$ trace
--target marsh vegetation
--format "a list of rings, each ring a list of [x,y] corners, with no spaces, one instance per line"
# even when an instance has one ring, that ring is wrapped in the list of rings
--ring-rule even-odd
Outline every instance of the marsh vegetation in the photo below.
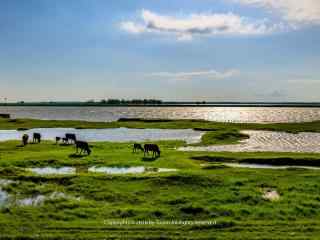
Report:
[[[236,153],[188,152],[176,151],[179,147],[188,145],[182,141],[155,141],[162,151],[160,157],[145,156],[141,153],[132,153],[133,142],[90,142],[91,155],[74,156],[75,147],[71,145],[62,145],[46,140],[38,144],[29,144],[24,147],[18,147],[20,141],[6,141],[0,143],[0,197],[0,237],[7,238],[90,239],[120,238],[124,236],[129,239],[160,239],[169,238],[173,239],[190,238],[206,239],[214,237],[218,239],[251,239],[263,236],[268,239],[275,238],[317,238],[320,233],[320,225],[318,220],[320,215],[320,176],[318,170],[293,168],[285,169],[256,169],[227,167],[224,163],[258,163],[278,165],[295,165],[320,166],[320,154],[310,153]],[[97,128],[115,127],[176,129],[199,128],[208,132],[202,140],[202,144],[235,143],[243,137],[236,134],[243,129],[251,129],[278,130],[291,132],[308,131],[320,131],[319,123],[259,125],[241,124],[226,124],[202,121],[126,121],[107,123],[100,123],[57,121],[47,121],[18,119],[14,121],[6,119],[0,119],[0,129],[52,127]],[[215,220],[215,225],[109,225],[108,220],[131,220]],[[178,171],[142,171],[138,173],[120,174],[109,174],[103,171],[88,171],[94,167],[102,169],[143,167],[147,169],[174,169]],[[59,174],[39,174],[28,169],[48,167],[74,169],[71,173]]]

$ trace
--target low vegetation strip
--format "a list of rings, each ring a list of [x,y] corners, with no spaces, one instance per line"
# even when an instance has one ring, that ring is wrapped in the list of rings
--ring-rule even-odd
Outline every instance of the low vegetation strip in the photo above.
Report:
[[[252,157],[242,156],[227,157],[225,156],[195,156],[190,158],[200,161],[216,163],[222,163],[227,162],[225,163],[235,162],[239,163],[262,164],[267,165],[284,166],[309,166],[320,167],[320,159],[319,155],[314,155],[314,157],[305,157],[304,155],[288,156],[280,157],[282,156],[274,156],[268,157],[268,154],[264,153],[255,153]]]

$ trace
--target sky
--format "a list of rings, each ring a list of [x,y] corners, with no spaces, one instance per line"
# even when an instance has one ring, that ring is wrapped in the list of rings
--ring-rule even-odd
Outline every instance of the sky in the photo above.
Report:
[[[136,98],[151,98],[175,101],[193,100],[200,101],[320,101],[320,0],[144,0],[0,0],[0,101],[66,101],[117,98],[131,99]]]

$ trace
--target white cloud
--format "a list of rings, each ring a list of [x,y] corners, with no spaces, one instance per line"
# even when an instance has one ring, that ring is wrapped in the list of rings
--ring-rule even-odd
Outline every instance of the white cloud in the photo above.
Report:
[[[276,10],[282,15],[284,19],[290,23],[295,24],[320,24],[320,0],[232,0],[240,3],[250,5],[254,5],[267,8]]]
[[[132,22],[125,22],[121,23],[121,28],[129,32],[136,34],[140,33],[145,31],[145,27],[139,25]]]
[[[214,70],[193,71],[191,72],[159,72],[147,74],[147,76],[151,77],[155,77],[176,80],[184,80],[201,79],[205,78],[206,79],[210,79],[214,80],[230,78],[235,76],[239,74],[239,70],[232,69],[225,71],[221,72]]]
[[[148,10],[141,10],[141,21],[139,22],[130,21],[122,22],[120,25],[122,29],[128,32],[136,34],[146,32],[175,35],[178,40],[191,40],[193,36],[198,35],[258,35],[272,33],[282,27],[279,25],[269,24],[266,19],[258,20],[253,20],[232,13],[220,14],[222,13],[208,14],[193,14],[182,16],[175,16],[161,15]]]

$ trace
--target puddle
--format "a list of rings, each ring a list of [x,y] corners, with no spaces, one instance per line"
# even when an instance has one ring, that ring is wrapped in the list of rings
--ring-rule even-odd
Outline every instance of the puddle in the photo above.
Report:
[[[236,163],[223,163],[223,165],[231,167],[240,168],[244,168],[261,169],[287,169],[294,168],[305,169],[316,170],[320,170],[320,167],[303,166],[285,165],[280,166],[265,164],[254,164]]]
[[[161,140],[182,140],[188,143],[197,143],[201,141],[201,137],[205,133],[200,131],[196,131],[192,129],[141,129],[121,128],[99,129],[84,129],[62,128],[36,128],[25,131],[9,130],[0,130],[0,141],[15,140],[21,140],[23,134],[27,134],[31,137],[34,132],[41,133],[42,139],[47,140],[54,140],[55,142],[55,137],[64,137],[66,133],[72,133],[76,134],[78,140],[89,141],[101,141],[122,142],[135,141],[140,142],[150,140],[156,141]]]
[[[22,206],[38,206],[42,204],[47,200],[67,199],[73,199],[79,201],[80,199],[81,198],[77,198],[64,194],[66,193],[58,192],[54,192],[49,195],[37,195],[32,197],[16,200],[16,204]]]
[[[278,192],[276,190],[272,190],[268,189],[270,190],[266,190],[262,196],[263,199],[271,201],[276,201],[280,200],[280,196]]]
[[[62,167],[58,168],[50,167],[45,167],[41,168],[28,168],[26,169],[34,173],[41,175],[45,175],[58,174],[56,175],[63,174],[74,174],[76,173],[76,169],[73,167]]]
[[[4,205],[8,202],[9,198],[9,194],[5,191],[1,188],[8,185],[15,182],[15,181],[4,179],[0,179],[0,207]]]
[[[45,201],[46,197],[43,195],[38,195],[33,197],[21,199],[20,200],[16,200],[16,204],[18,205],[25,206],[36,206],[41,204]]]
[[[0,207],[5,204],[8,200],[9,197],[7,192],[2,190],[0,186]]]
[[[170,172],[177,171],[177,169],[161,168],[150,168],[142,166],[132,167],[95,167],[95,166],[89,168],[89,172],[103,173],[110,174],[134,174],[152,172]]]
[[[250,136],[250,138],[242,140],[239,144],[221,145],[216,145],[201,147],[187,147],[179,148],[179,150],[186,151],[201,151],[224,152],[301,152],[320,153],[320,133],[310,133],[304,132],[297,134],[288,133],[284,132],[262,131],[253,131],[242,131],[241,132]]]
[[[97,173],[116,174],[128,174],[150,172],[170,172],[177,171],[177,169],[161,168],[156,168],[140,166],[132,167],[103,167],[91,166],[93,167],[86,168],[82,167],[80,172],[78,168],[72,167],[64,167],[56,168],[52,167],[34,168],[27,168],[27,170],[40,175],[55,175],[53,174],[59,175],[63,175],[81,173],[93,172]]]

